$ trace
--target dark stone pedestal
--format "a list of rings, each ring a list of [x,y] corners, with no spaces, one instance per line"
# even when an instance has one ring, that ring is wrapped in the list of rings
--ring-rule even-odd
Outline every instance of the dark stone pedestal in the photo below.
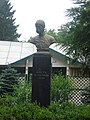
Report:
[[[50,105],[50,87],[51,71],[51,57],[49,53],[47,52],[37,52],[39,53],[35,53],[33,57],[33,66],[32,81],[32,102],[36,102],[36,103],[41,105],[42,106],[48,107],[46,106]]]

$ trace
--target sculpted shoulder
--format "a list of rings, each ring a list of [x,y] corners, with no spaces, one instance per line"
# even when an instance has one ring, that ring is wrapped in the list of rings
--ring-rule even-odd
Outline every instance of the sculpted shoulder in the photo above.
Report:
[[[44,34],[48,37],[54,39],[54,37],[48,34]]]
[[[39,35],[33,37],[32,36],[31,41],[34,40],[39,39]]]
[[[30,42],[34,44],[36,44],[36,43],[39,39],[39,35],[36,36],[31,38]]]
[[[45,33],[45,37],[49,40],[50,40],[51,43],[55,43],[55,40],[53,36],[46,34]]]

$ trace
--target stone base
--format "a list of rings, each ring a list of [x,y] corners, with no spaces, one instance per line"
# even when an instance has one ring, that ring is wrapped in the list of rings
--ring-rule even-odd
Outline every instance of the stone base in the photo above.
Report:
[[[50,105],[50,88],[51,72],[51,57],[49,53],[50,52],[44,52],[46,51],[42,52],[41,51],[36,53],[35,53],[33,57],[33,66],[32,81],[32,102],[38,102],[36,103],[42,105],[40,106],[45,106],[45,107],[49,105]]]

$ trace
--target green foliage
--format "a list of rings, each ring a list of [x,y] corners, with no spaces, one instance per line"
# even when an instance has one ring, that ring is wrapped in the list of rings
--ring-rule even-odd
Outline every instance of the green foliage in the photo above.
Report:
[[[66,103],[62,104],[58,103],[52,104],[47,108],[41,107],[35,104],[30,103],[28,102],[24,102],[26,103],[18,102],[20,103],[11,106],[3,105],[0,104],[0,115],[0,120],[6,120],[4,119],[9,120],[89,120],[90,118],[90,105],[84,105],[78,106],[70,104],[64,104]],[[1,104],[2,97],[0,100],[0,102]]]
[[[11,6],[10,0],[0,0],[0,40],[5,41],[5,40],[10,41],[17,41],[17,38],[21,37],[19,36],[21,35],[17,33],[17,27],[20,25],[15,25],[15,20],[17,19],[13,18],[13,16],[15,12],[16,11],[11,9],[13,9],[13,6]]]
[[[21,103],[27,102],[31,102],[31,94],[32,90],[31,83],[27,83],[26,80],[20,80],[19,79],[18,84],[13,85],[13,94],[12,95],[7,93],[5,93],[0,97],[2,98],[1,105],[3,104],[4,105],[9,106],[17,104],[23,102]]]
[[[56,41],[58,41],[58,37],[56,32],[53,28],[51,31],[51,28],[48,32],[47,30],[47,34],[48,34],[54,37]]]
[[[10,105],[8,106],[16,104],[23,102],[21,103],[27,102],[31,102],[31,98],[32,88],[31,83],[27,83],[27,81],[22,79],[18,81],[18,84],[13,85],[13,94],[11,95],[7,93],[5,93],[1,96],[2,100],[1,104]]]
[[[67,16],[70,17],[71,21],[67,23],[68,24],[62,26],[58,31],[58,36],[60,36],[61,40],[60,38],[60,43],[64,43],[62,44],[66,47],[67,53],[68,54],[72,56],[73,56],[73,57],[75,61],[78,60],[82,63],[84,70],[84,71],[88,69],[88,74],[90,71],[89,72],[90,66],[90,0],[71,0],[75,2],[73,3],[77,5],[77,6],[73,8],[67,10]]]
[[[68,97],[69,94],[71,89],[71,80],[68,78],[60,75],[57,75],[53,76],[51,83],[51,101],[55,101],[53,102],[57,101],[62,102],[60,103],[67,101],[68,101],[69,98]]]
[[[22,103],[24,104],[20,103],[22,104],[18,104],[11,107],[3,106],[4,107],[0,109],[0,119],[5,120],[5,119],[8,120],[52,120],[53,116],[53,114],[46,108],[41,108],[38,106],[34,104],[28,103]]]
[[[86,87],[85,87],[81,94],[82,96],[82,103],[86,104],[89,103],[90,103],[90,85]]]
[[[89,120],[90,118],[90,104],[82,105],[77,106],[77,105],[66,102],[65,101],[66,99],[67,101],[67,96],[71,87],[69,86],[72,84],[70,80],[72,78],[66,78],[62,76],[58,75],[60,76],[55,75],[52,80],[51,83],[51,97],[53,102],[52,102],[50,106],[46,107],[41,107],[39,106],[35,103],[31,103],[31,83],[27,82],[26,81],[21,79],[17,85],[14,85],[14,91],[12,95],[6,94],[0,97],[0,120]],[[61,97],[60,94],[58,93],[61,93]],[[64,99],[64,102],[61,102],[63,101]],[[58,96],[59,94],[59,98]],[[57,102],[56,100],[57,98]],[[60,99],[61,101],[59,101]],[[59,91],[60,89],[60,92]]]
[[[14,88],[14,95],[13,93],[15,100],[15,104],[17,104],[19,102],[30,102],[31,101],[32,87],[30,81],[28,84],[26,80],[19,80],[18,85],[15,85]]]
[[[18,83],[18,79],[19,75],[15,69],[8,66],[9,67],[4,70],[2,70],[2,72],[0,76],[0,94],[6,93],[10,93],[10,95],[13,91],[13,85]]]
[[[54,117],[55,115],[56,120],[85,120],[83,119],[88,120],[89,120],[90,116],[89,117],[90,109],[89,110],[90,106],[88,105],[80,105],[78,106],[74,104],[65,103],[59,104],[61,103],[57,103],[55,104],[51,104],[53,105],[49,106],[49,109],[52,113],[53,111]]]

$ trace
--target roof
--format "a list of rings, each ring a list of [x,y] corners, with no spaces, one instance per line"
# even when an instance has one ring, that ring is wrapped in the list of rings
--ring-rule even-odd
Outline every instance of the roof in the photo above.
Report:
[[[22,59],[23,58],[24,58],[31,55],[37,51],[36,48],[36,46],[31,43],[23,42],[19,42],[5,41],[0,41],[0,65],[7,65],[15,62]]]
[[[54,42],[54,44],[52,44],[49,48],[50,53],[54,54],[58,56],[66,61],[69,60],[73,60],[71,58],[65,55],[66,54],[64,50],[65,49],[61,49],[63,48],[59,46],[61,45],[57,46]],[[33,55],[34,54],[30,55],[19,60],[11,64],[13,65],[18,64],[22,62],[25,62],[28,58],[28,60],[32,59]],[[77,61],[77,63],[78,63],[78,62]]]
[[[66,53],[63,47],[61,47],[63,46],[56,43],[55,43],[53,44],[49,47],[49,49],[50,51],[57,55],[66,60],[69,59],[71,58],[67,55],[66,54]]]
[[[31,43],[25,42],[20,42],[4,41],[0,41],[0,65],[2,65],[15,64],[13,65],[18,64],[27,60],[27,59],[31,59],[33,55],[33,54],[37,52],[36,46]],[[49,47],[50,52],[54,54],[59,56],[65,60],[67,60],[65,61],[72,59],[68,56],[66,56],[66,54],[64,50],[65,49],[62,49],[61,45],[58,45],[55,43],[53,44]]]

